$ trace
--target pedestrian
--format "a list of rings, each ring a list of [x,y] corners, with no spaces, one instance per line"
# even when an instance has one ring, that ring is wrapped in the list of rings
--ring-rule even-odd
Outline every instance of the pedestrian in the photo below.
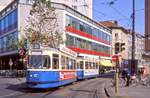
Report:
[[[126,77],[127,81],[126,82],[126,86],[128,86],[129,88],[130,80],[130,73],[129,69],[126,69]]]

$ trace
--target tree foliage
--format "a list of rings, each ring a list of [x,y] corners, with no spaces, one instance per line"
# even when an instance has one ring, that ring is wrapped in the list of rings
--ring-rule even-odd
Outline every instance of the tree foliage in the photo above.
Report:
[[[29,45],[33,43],[39,43],[43,44],[43,43],[53,48],[55,48],[59,47],[60,44],[63,43],[62,34],[62,30],[60,30],[57,19],[57,14],[55,12],[55,8],[51,7],[51,4],[49,0],[35,0],[34,4],[32,5],[32,9],[30,11],[30,15],[27,22],[28,22],[28,24],[25,29],[25,35],[19,43],[18,46],[20,47],[24,47],[28,44]]]

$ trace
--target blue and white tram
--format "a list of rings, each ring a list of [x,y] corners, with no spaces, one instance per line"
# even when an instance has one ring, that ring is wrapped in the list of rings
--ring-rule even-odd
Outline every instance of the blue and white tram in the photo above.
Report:
[[[76,53],[65,47],[63,47],[59,49],[54,49],[50,48],[42,47],[41,46],[37,44],[38,45],[33,45],[32,49],[29,50],[29,60],[28,64],[26,80],[28,87],[33,88],[51,88],[56,87],[70,83],[77,80],[77,76],[75,68],[76,68]]]
[[[91,59],[93,58],[89,59],[91,58],[86,59],[88,58],[78,58],[77,63],[77,78],[78,80],[82,79],[91,78],[99,76],[99,71],[98,60],[96,59]]]

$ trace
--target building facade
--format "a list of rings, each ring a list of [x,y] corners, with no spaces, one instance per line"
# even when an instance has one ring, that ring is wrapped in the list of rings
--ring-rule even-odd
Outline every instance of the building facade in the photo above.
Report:
[[[93,6],[92,8],[93,4],[93,0],[51,0],[51,2],[55,2],[67,5],[72,8],[76,10],[89,17],[92,18],[92,12],[93,8],[92,10]]]
[[[0,11],[6,7],[9,3],[13,1],[14,0],[0,0]]]
[[[121,47],[121,44],[120,44],[119,48],[120,47],[120,50],[121,52],[119,52],[118,54],[121,55],[121,57],[123,61],[121,62],[125,64],[128,64],[128,65],[131,64],[131,59],[132,59],[132,33],[130,32],[130,30],[128,30],[123,27],[122,27],[117,24],[117,22],[109,22],[109,21],[106,21],[106,22],[100,22],[111,29],[112,30],[112,51],[114,51],[112,52],[114,56],[115,55],[115,52],[116,50],[115,50],[115,45],[116,43],[124,43],[125,45]],[[145,61],[143,57],[143,54],[144,54],[145,39],[144,36],[140,35],[140,34],[137,34],[135,35],[135,44],[136,46],[135,46],[135,60],[136,60],[136,65],[137,65],[136,69],[137,67],[142,65],[145,64]],[[121,51],[121,48],[124,48],[124,50]]]
[[[139,61],[138,62],[138,66],[136,67],[139,67],[145,64],[145,58],[144,60],[143,55],[145,52],[145,47],[144,49],[145,45],[145,40],[144,36],[143,36],[140,34],[135,34],[135,60]],[[129,55],[128,57],[131,61],[132,57],[132,37],[131,33],[129,33],[128,38],[128,55]]]
[[[90,18],[80,13],[72,8],[60,3],[54,3],[54,2],[50,5],[56,9],[57,17],[59,26],[58,26],[63,32],[63,39],[66,40],[65,46],[69,48],[78,53],[79,56],[95,58],[100,59],[98,58],[110,60],[111,58],[111,30],[99,24]],[[24,30],[27,25],[28,25],[27,20],[29,16],[30,10],[33,6],[28,2],[24,2],[27,0],[20,0],[18,1],[14,0],[13,2],[8,5],[5,9],[0,12],[0,28],[1,26],[0,33],[1,31],[0,40],[0,55],[1,69],[8,69],[10,68],[9,63],[10,59],[11,59],[13,63],[13,67],[11,68],[21,69],[23,68],[22,63],[17,63],[19,64],[14,63],[19,59],[17,44],[16,46],[17,41],[21,39],[25,32]]]
[[[74,9],[75,10],[79,11],[80,12],[84,15],[89,17],[92,18],[92,12],[93,0],[49,0],[52,2],[64,4]],[[23,3],[29,3],[33,1],[34,0],[19,0]]]
[[[120,26],[118,26],[117,22],[103,21],[105,22],[99,22],[106,26],[110,28],[112,31],[112,54],[115,55],[116,54],[115,51],[116,53],[115,49],[116,43],[120,43],[118,45],[120,49],[118,49],[119,53],[118,51],[118,55],[121,55],[122,59],[128,59],[128,34],[129,34],[128,30],[127,30],[124,28]],[[121,50],[121,43],[123,44],[124,43],[123,47],[122,48],[123,48],[125,49]]]

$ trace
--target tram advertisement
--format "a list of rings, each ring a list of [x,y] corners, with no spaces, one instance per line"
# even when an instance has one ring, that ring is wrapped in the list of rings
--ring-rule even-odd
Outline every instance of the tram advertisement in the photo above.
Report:
[[[60,80],[64,80],[76,78],[76,72],[74,71],[61,71],[59,72]]]
[[[96,69],[91,69],[87,70],[84,70],[84,76],[93,75],[97,75],[98,74],[98,70]]]

